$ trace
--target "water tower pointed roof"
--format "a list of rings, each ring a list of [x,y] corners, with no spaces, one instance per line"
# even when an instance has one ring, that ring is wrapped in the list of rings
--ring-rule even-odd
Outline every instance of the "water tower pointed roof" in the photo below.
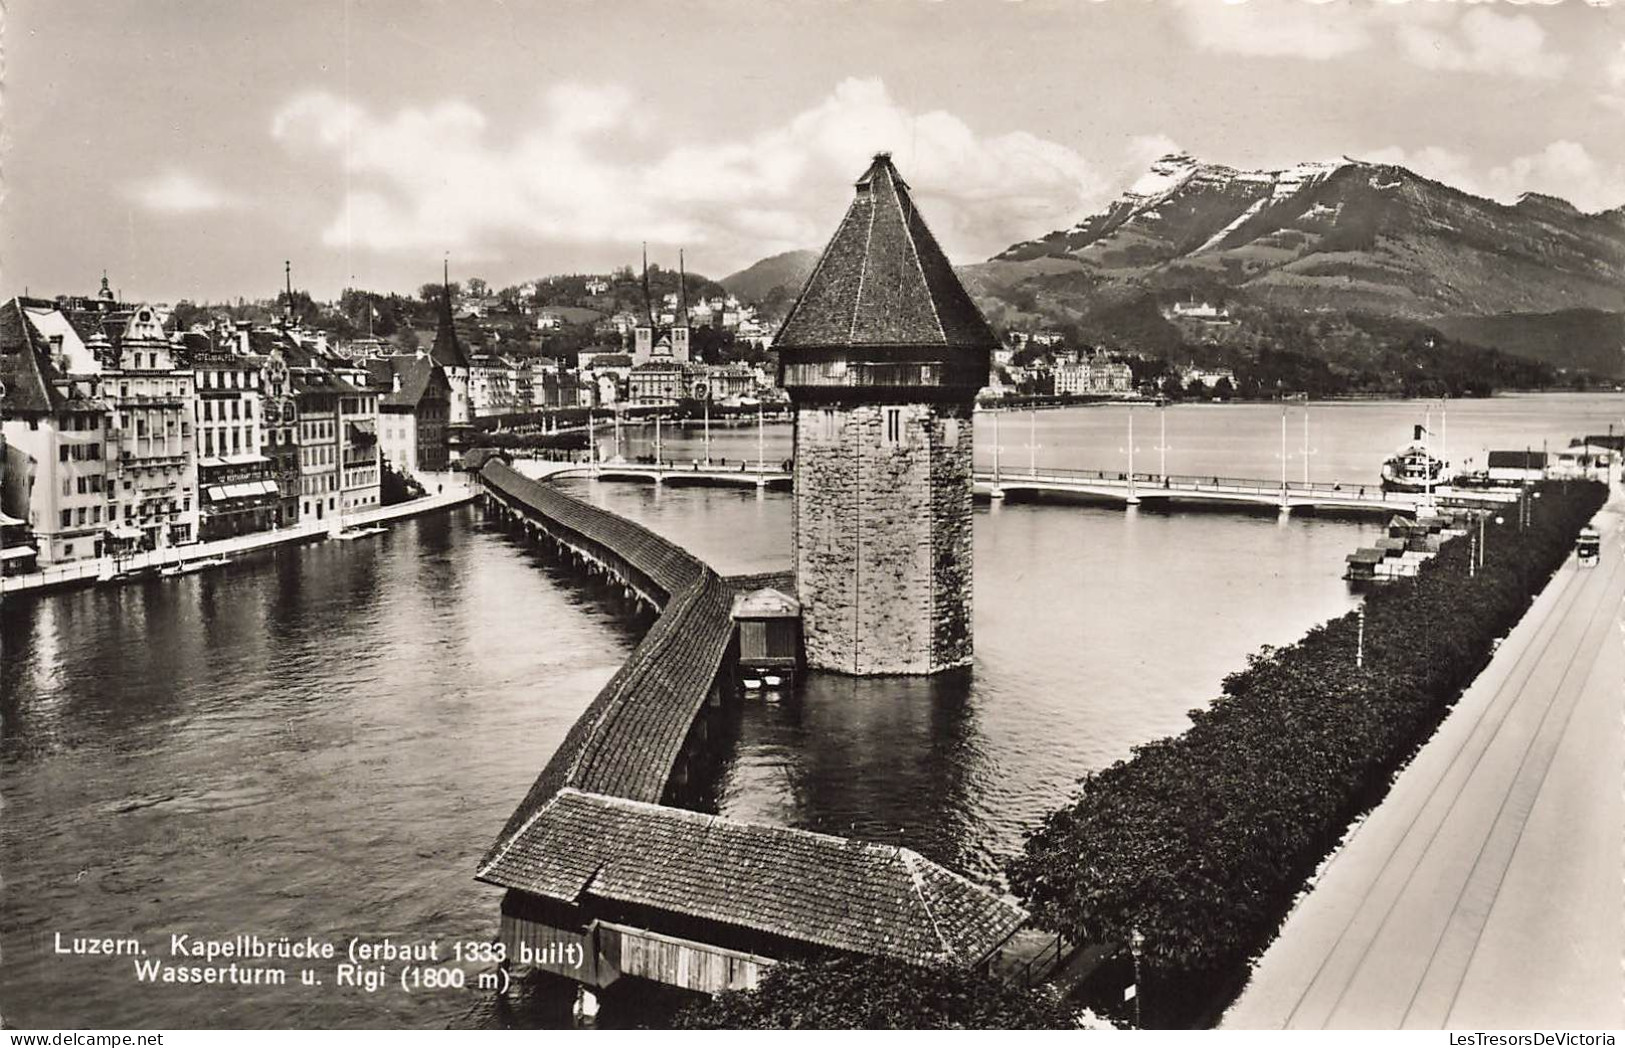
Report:
[[[856,183],[855,199],[787,317],[774,344],[777,349],[904,347],[960,349],[984,353],[997,345],[996,336],[964,288],[912,200],[908,186],[896,170],[889,153],[879,153]]]

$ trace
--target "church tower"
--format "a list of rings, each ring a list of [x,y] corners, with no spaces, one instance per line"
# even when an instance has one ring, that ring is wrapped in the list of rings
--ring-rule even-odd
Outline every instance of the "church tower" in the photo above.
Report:
[[[855,199],[779,331],[780,379],[794,403],[794,560],[808,662],[815,667],[858,675],[928,674],[970,664],[972,656],[972,413],[976,392],[986,383],[996,338],[927,228],[888,154],[881,153],[857,182]]]
[[[686,275],[683,259],[683,254],[680,248],[679,259],[679,276],[678,301],[670,334],[672,357],[675,362],[685,363],[690,360],[690,327],[688,301],[686,295]]]
[[[646,363],[652,358],[655,330],[655,326],[651,301],[648,274],[647,247],[645,243],[643,250],[642,287],[645,313],[634,328],[634,340],[633,357],[636,364]]]
[[[472,423],[473,415],[470,397],[471,362],[456,332],[449,282],[449,262],[443,265],[443,285],[435,340],[429,356],[440,365],[450,387],[448,422],[454,426]]]

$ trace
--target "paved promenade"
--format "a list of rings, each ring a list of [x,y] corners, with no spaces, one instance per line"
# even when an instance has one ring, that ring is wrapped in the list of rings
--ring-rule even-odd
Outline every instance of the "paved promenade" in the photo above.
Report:
[[[1625,588],[1625,503],[1617,492],[1596,522],[1604,534],[1600,564],[1582,569],[1571,555],[1437,733],[1396,781],[1391,794],[1352,835],[1290,917],[1222,1025],[1229,1028],[1625,1028],[1625,799],[1625,685],[1625,641],[1620,614]]]

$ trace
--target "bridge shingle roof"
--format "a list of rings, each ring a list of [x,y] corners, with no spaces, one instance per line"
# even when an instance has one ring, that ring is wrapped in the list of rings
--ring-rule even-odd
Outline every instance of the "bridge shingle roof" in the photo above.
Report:
[[[576,905],[600,901],[644,906],[842,951],[895,958],[910,963],[979,963],[1005,942],[1028,918],[1023,910],[909,849],[748,822],[564,788],[537,810],[508,844],[481,866],[479,880]]]

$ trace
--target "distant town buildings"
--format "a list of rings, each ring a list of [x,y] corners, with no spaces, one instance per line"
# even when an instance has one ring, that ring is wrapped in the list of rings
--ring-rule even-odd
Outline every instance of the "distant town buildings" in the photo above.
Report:
[[[1227,321],[1230,315],[1228,309],[1221,305],[1216,306],[1206,301],[1197,302],[1191,301],[1176,303],[1163,311],[1164,317],[1208,321]]]
[[[1129,365],[1111,359],[1102,351],[1094,354],[1060,364],[1054,369],[1054,392],[1059,395],[1072,394],[1110,395],[1131,393],[1134,387],[1133,372]]]

